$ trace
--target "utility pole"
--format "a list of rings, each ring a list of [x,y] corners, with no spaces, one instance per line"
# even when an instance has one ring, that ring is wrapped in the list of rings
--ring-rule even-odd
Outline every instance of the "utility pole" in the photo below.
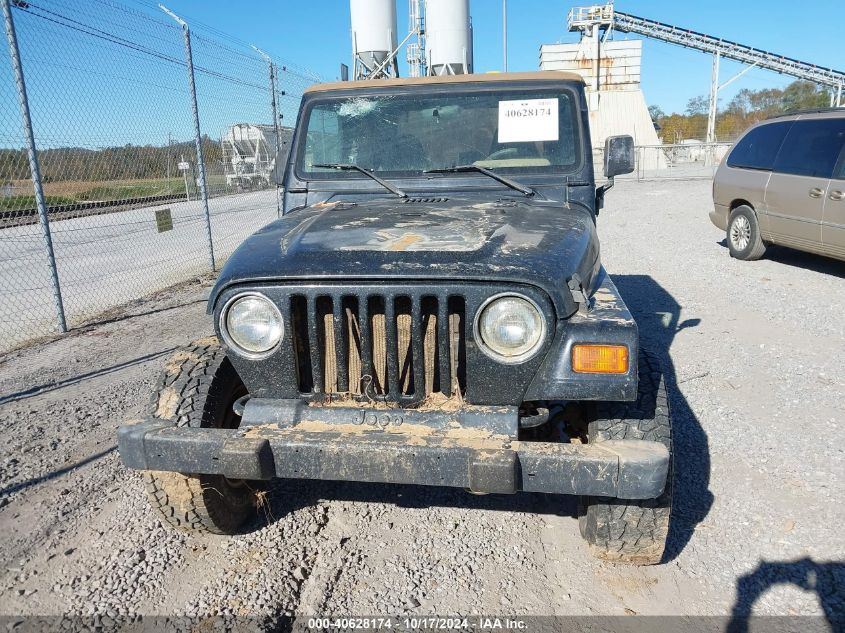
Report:
[[[252,44],[252,48],[264,59],[268,66],[269,86],[271,100],[271,114],[273,122],[275,138],[275,145],[274,149],[278,155],[281,149],[281,143],[277,105],[276,97],[277,89],[276,85],[277,77],[276,67],[271,57],[266,53]]]
[[[502,14],[503,20],[503,71],[506,72],[508,71],[508,64],[507,41],[507,0],[503,0]]]
[[[251,46],[266,62],[268,67],[269,87],[271,99],[271,113],[275,138],[275,148],[274,146],[275,157],[273,162],[274,170],[277,170],[277,162],[281,156],[281,132],[279,126],[279,121],[276,96],[277,90],[277,68],[272,59],[269,55],[254,45]],[[281,198],[278,183],[276,187],[277,193],[277,216],[281,218]]]
[[[172,147],[171,132],[168,132],[167,148],[166,152],[167,156],[166,176],[169,181],[171,174],[171,157]]]
[[[717,111],[719,84],[719,80],[720,52],[713,53],[711,76],[711,83],[708,113],[708,119],[706,137],[706,141],[709,145],[715,142],[715,122]]]
[[[187,176],[187,172],[189,168],[188,163],[184,160],[184,155],[181,155],[181,159],[179,164],[179,168],[183,175],[186,197],[186,199],[189,203],[191,199],[188,186]]]

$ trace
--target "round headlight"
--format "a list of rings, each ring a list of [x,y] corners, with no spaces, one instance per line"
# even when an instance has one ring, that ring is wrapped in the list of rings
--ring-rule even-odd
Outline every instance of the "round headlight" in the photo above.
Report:
[[[503,296],[492,300],[483,307],[477,320],[477,331],[483,348],[505,362],[519,362],[528,358],[538,347],[543,339],[545,322],[539,310],[534,303],[525,298],[517,296]]]
[[[245,355],[260,355],[269,351],[276,347],[282,339],[284,334],[284,325],[280,312],[272,302],[263,296],[255,294],[251,294],[236,298],[225,308],[222,321],[224,337],[239,352]]]

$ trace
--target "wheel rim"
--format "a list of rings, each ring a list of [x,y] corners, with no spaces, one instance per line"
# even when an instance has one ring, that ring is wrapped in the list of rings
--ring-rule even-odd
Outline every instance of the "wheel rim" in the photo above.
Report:
[[[751,238],[751,226],[749,221],[744,215],[738,215],[735,219],[731,226],[730,235],[730,239],[732,244],[736,250],[741,251],[747,247]]]

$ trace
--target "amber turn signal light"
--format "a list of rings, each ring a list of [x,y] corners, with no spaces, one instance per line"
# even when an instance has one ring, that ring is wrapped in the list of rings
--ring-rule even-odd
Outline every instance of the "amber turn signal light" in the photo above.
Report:
[[[627,346],[620,345],[579,344],[572,347],[572,367],[575,372],[588,373],[622,374],[627,373],[629,366],[629,355]]]

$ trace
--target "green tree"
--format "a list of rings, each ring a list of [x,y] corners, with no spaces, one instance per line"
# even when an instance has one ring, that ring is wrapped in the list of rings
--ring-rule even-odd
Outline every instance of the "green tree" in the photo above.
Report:
[[[799,80],[791,83],[783,90],[782,101],[783,109],[790,110],[818,108],[829,106],[829,96],[823,88],[811,82],[803,81]]]
[[[709,98],[704,95],[700,95],[689,99],[686,108],[686,115],[691,116],[698,115],[707,113],[709,109]]]
[[[648,105],[648,111],[652,120],[653,121],[657,121],[666,115],[659,105]]]
[[[826,107],[829,103],[830,96],[826,89],[810,82],[795,80],[783,88],[768,88],[756,90],[745,88],[737,92],[724,109],[717,112],[716,125],[716,135],[718,140],[728,141],[734,139],[751,125],[765,118],[795,110]],[[710,100],[701,94],[689,100],[684,114],[664,115],[661,121],[663,139],[666,144],[688,139],[703,139],[706,132],[706,123]],[[649,106],[649,113],[660,110],[659,106]]]

